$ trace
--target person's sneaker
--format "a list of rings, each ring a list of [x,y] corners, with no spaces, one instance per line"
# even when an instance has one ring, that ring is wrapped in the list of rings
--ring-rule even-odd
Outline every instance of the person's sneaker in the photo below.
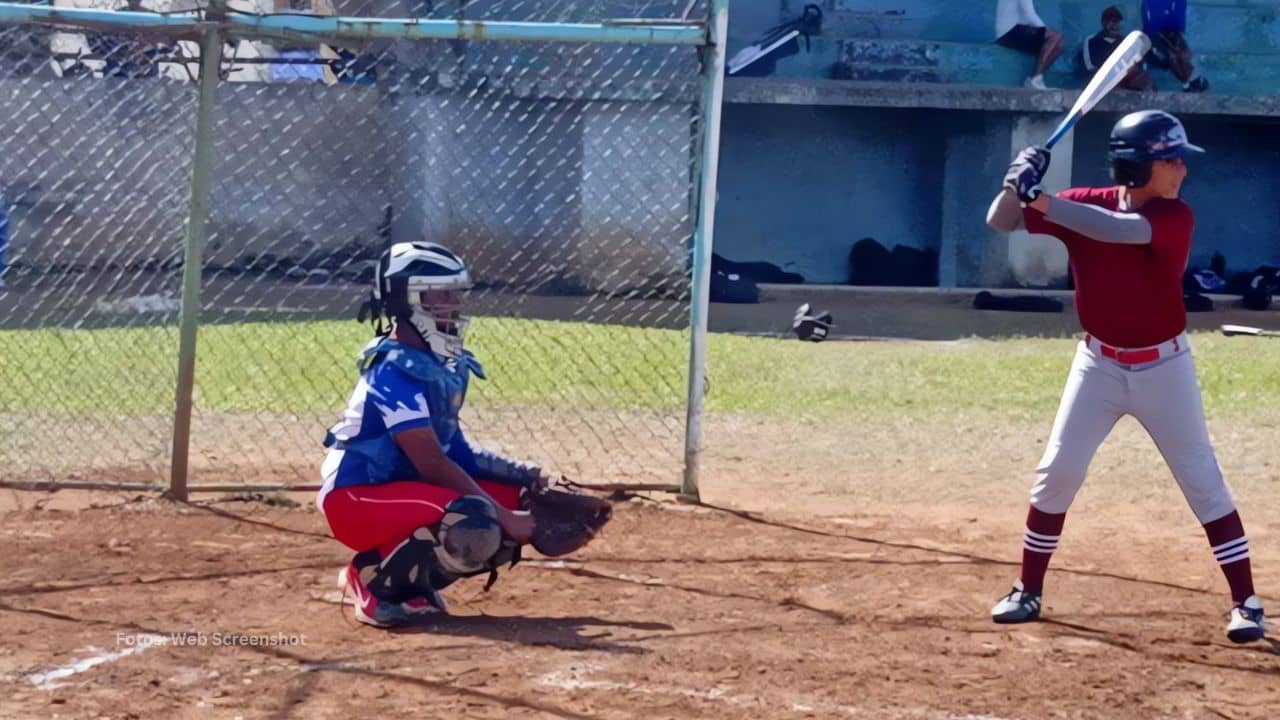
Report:
[[[1252,595],[1231,610],[1227,627],[1227,635],[1229,640],[1236,643],[1246,643],[1261,640],[1265,633],[1265,619],[1261,602],[1257,595]]]
[[[371,581],[377,567],[377,564],[359,566],[355,560],[339,573],[339,584],[344,590],[344,596],[349,591],[353,599],[355,617],[358,621],[371,626],[383,628],[395,627],[406,623],[409,619],[409,614],[401,603],[380,601],[369,588],[367,583]]]
[[[1041,593],[1037,592],[1027,592],[1022,589],[1021,581],[1017,581],[1009,593],[998,601],[992,609],[992,618],[995,623],[1004,624],[1031,622],[1039,619],[1042,602]]]
[[[1206,92],[1209,88],[1209,83],[1206,77],[1201,76],[1193,79],[1191,81],[1184,85],[1184,92],[1197,93]]]
[[[1049,89],[1045,84],[1042,76],[1032,76],[1027,78],[1024,83],[1024,87],[1037,90],[1047,90]]]

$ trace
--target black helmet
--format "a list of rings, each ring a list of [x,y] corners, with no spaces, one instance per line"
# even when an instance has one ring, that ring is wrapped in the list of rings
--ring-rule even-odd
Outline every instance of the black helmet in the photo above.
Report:
[[[1113,177],[1117,183],[1129,187],[1141,187],[1149,181],[1152,161],[1205,152],[1203,148],[1190,143],[1182,123],[1175,116],[1155,109],[1127,114],[1115,125],[1111,133],[1109,155],[1111,161]]]

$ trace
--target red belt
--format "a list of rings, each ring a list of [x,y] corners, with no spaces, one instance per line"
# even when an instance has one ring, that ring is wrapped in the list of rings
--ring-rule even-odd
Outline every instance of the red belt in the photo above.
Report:
[[[1161,355],[1159,347],[1153,347],[1135,350],[1127,350],[1114,347],[1098,341],[1099,352],[1103,356],[1114,360],[1121,364],[1134,365],[1152,362],[1160,359]],[[1085,338],[1086,346],[1095,338],[1086,333]]]

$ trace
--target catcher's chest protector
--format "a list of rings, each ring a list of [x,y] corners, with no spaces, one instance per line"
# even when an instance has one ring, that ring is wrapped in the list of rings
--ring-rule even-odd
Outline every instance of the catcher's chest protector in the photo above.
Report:
[[[381,338],[369,344],[362,352],[359,365],[363,373],[378,363],[390,363],[423,385],[433,428],[442,447],[448,449],[459,428],[459,413],[463,404],[472,374],[481,379],[485,378],[481,365],[469,351],[464,350],[458,359],[447,364],[431,352],[410,347],[388,338]]]

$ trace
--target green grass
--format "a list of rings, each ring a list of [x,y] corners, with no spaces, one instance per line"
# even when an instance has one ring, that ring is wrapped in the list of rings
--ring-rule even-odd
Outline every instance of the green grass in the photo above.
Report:
[[[1021,416],[1053,413],[1071,359],[1074,341],[1059,339],[974,340],[952,343],[874,342],[812,344],[789,340],[716,335],[711,337],[709,411],[789,416],[935,417],[994,412]],[[469,340],[491,379],[478,385],[470,403],[592,410],[646,409],[679,412],[685,391],[687,333],[578,323],[484,318],[475,320]],[[124,416],[171,413],[176,368],[177,331],[170,326],[117,329],[0,331],[0,369],[3,373],[0,412],[94,414]],[[197,370],[197,404],[208,411],[303,413],[337,411],[355,382],[354,355],[369,337],[367,327],[351,321],[214,325],[201,329]],[[1208,413],[1219,417],[1280,405],[1280,341],[1201,334],[1194,338]]]

